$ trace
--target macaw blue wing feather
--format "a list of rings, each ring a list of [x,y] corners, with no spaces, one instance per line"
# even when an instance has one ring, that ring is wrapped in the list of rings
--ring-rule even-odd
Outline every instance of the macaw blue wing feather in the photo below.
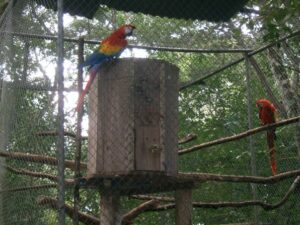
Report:
[[[104,61],[109,58],[105,55],[97,52],[95,52],[88,57],[87,58],[80,66],[80,68],[82,68],[86,66],[92,66],[100,63]]]

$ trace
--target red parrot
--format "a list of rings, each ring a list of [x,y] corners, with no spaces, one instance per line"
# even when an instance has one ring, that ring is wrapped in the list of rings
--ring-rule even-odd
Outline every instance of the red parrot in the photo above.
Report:
[[[125,37],[132,35],[135,26],[128,24],[130,25],[124,25],[119,28],[110,35],[110,36],[103,40],[93,53],[89,56],[87,58],[80,66],[81,68],[89,66],[88,70],[90,75],[87,83],[80,97],[79,98],[76,110],[78,111],[81,109],[85,96],[88,92],[93,81],[102,62],[117,58],[119,57],[126,47],[128,43]]]
[[[261,124],[264,125],[271,124],[276,122],[275,115],[276,108],[275,107],[269,100],[265,99],[260,99],[256,101],[256,104],[259,109],[259,119],[261,120]],[[277,167],[275,158],[275,154],[276,152],[274,142],[276,139],[275,128],[273,128],[267,131],[267,141],[269,150],[271,167],[273,176],[274,175],[276,175]]]

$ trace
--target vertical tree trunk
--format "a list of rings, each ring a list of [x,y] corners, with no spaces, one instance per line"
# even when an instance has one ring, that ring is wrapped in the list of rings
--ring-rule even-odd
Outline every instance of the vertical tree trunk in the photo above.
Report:
[[[270,85],[265,76],[254,57],[249,57],[249,61],[255,70],[258,77],[262,84],[262,85],[266,92],[268,97],[279,111],[281,115],[285,118],[288,118],[287,113],[285,109],[281,103],[278,100],[274,94],[270,86]]]
[[[299,91],[300,67],[300,61],[299,57],[296,56],[296,54],[287,43],[286,41],[282,43],[282,47],[285,53],[290,61],[292,66],[291,65],[292,72],[291,85],[297,97],[298,103],[300,100]]]
[[[280,88],[282,93],[283,100],[283,104],[286,110],[289,117],[298,116],[300,113],[300,102],[299,104],[297,95],[292,87],[288,76],[285,70],[283,62],[280,56],[277,51],[273,48],[269,48],[268,51],[268,55],[270,62],[272,71],[274,76],[278,82]],[[300,156],[300,124],[298,123],[297,123],[295,128],[294,137],[296,144],[298,152],[298,156]]]

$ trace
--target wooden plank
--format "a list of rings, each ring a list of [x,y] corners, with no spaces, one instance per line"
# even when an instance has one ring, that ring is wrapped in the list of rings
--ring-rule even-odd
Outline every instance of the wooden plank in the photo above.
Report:
[[[99,102],[93,102],[93,104],[90,103],[92,103],[92,99],[98,99],[98,91],[97,93],[98,82],[94,81],[94,83],[91,88],[91,90],[89,94],[89,108],[88,106],[89,114],[89,120],[88,141],[88,157],[87,170],[88,176],[94,176],[92,175],[97,173],[95,172],[103,170],[103,164],[99,161],[102,157],[100,149],[98,152],[97,146],[99,142],[98,137],[101,138],[101,132],[100,134],[98,133],[99,129],[99,122],[100,118],[98,117],[97,116],[97,110]]]
[[[176,225],[192,225],[192,208],[193,210],[192,203],[192,191],[191,189],[187,189],[185,190],[177,190],[175,195],[176,207]]]
[[[162,147],[160,144],[160,130],[159,123],[161,119],[160,114],[160,80],[158,79],[159,71],[158,65],[153,61],[146,61],[143,63],[135,63],[134,67],[135,71],[134,92],[134,106],[136,139],[135,148],[135,157],[136,170],[151,170],[156,171],[162,170],[160,162]]]
[[[108,172],[127,171],[133,170],[133,156],[132,152],[134,147],[134,131],[133,127],[131,99],[132,97],[131,91],[132,76],[132,72],[130,68],[130,63],[121,61],[114,62],[103,64],[92,87],[91,93],[89,97],[89,154],[89,164],[94,164],[88,171],[89,176],[93,176],[104,171]]]
[[[175,176],[170,176],[163,172],[153,171],[135,171],[130,173],[124,172],[123,174],[117,173],[111,174],[109,175],[106,173],[101,176],[86,178],[82,178],[79,182],[82,188],[91,188],[99,190],[102,192],[106,192],[109,191],[118,193],[121,195],[142,194],[149,193],[154,193],[171,191],[183,189],[183,190],[195,188],[195,184],[191,178],[179,178]]]
[[[103,106],[104,111],[101,112],[101,115],[104,115],[102,122],[104,124],[102,148],[104,160],[104,171],[108,172],[119,171],[128,171],[133,170],[133,166],[131,161],[129,157],[133,151],[134,145],[133,124],[130,118],[131,114],[130,109],[126,106],[130,106],[130,100],[131,96],[129,87],[131,83],[127,78],[123,79],[122,78],[113,80],[108,79],[106,82],[102,82],[103,88],[105,93],[101,92],[105,99],[105,106]],[[124,67],[120,68],[121,72]],[[118,75],[122,76],[121,75],[120,71]]]
[[[178,113],[178,102],[179,84],[178,80],[179,72],[178,68],[170,64],[163,64],[163,70],[165,74],[161,79],[161,83],[164,83],[162,92],[165,97],[162,100],[161,105],[162,113],[164,116],[163,125],[164,139],[163,137],[165,148],[165,161],[164,163],[167,174],[172,175],[177,175],[178,149],[178,120],[179,122]]]

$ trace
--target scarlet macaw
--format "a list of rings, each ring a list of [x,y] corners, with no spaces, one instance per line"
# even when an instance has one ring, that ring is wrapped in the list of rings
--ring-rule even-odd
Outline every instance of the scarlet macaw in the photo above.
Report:
[[[89,56],[86,59],[80,66],[81,68],[89,66],[88,70],[90,75],[87,83],[78,101],[76,110],[78,111],[81,109],[85,96],[88,92],[93,81],[102,62],[117,58],[119,57],[126,47],[128,43],[125,37],[132,35],[135,26],[128,24],[129,25],[124,25],[120,27],[110,35],[110,36],[103,40],[93,53]]]
[[[269,100],[265,99],[260,99],[256,101],[256,104],[259,109],[259,116],[262,125],[266,125],[268,124],[275,123],[276,122],[275,115],[276,108],[275,107]],[[269,150],[271,167],[273,176],[274,175],[276,175],[277,167],[275,158],[275,154],[276,152],[274,142],[276,139],[275,128],[273,128],[267,131],[267,141]]]

